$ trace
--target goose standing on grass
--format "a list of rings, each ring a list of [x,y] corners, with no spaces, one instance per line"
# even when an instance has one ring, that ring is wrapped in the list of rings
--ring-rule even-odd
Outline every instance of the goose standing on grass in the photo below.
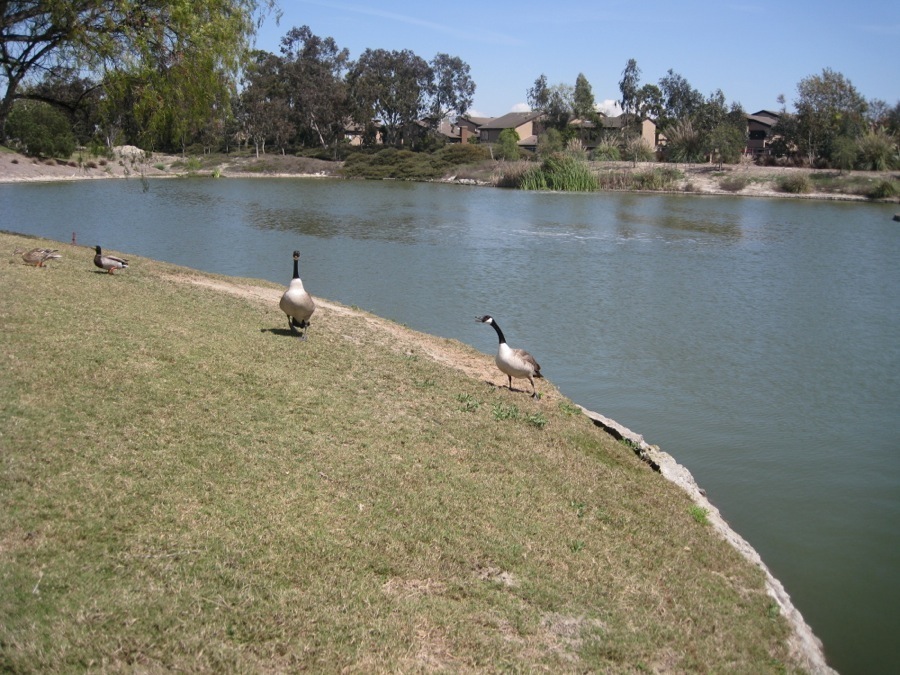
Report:
[[[124,269],[128,267],[128,261],[129,260],[113,256],[102,254],[101,246],[97,245],[95,248],[94,264],[99,268],[106,270],[108,274],[113,274],[116,269]]]
[[[499,346],[495,361],[497,366],[508,378],[510,392],[515,390],[512,387],[512,378],[526,378],[532,383],[532,397],[537,398],[534,378],[541,378],[540,366],[531,354],[524,350],[511,348],[506,342],[504,335],[496,321],[489,315],[475,318],[477,321],[491,325],[495,330],[499,339]]]
[[[288,288],[281,297],[279,307],[287,316],[291,332],[304,341],[306,338],[306,332],[310,324],[309,320],[316,308],[314,300],[305,289],[298,270],[300,254],[296,249],[293,253],[293,277]]]
[[[20,254],[24,262],[32,266],[43,267],[46,262],[52,259],[61,259],[62,255],[58,254],[58,249],[36,248],[26,251],[17,247],[13,254]]]

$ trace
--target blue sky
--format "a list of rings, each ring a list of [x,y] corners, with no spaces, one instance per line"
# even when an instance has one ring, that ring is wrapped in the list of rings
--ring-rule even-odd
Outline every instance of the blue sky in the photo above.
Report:
[[[641,71],[641,84],[656,83],[671,68],[705,96],[720,88],[729,102],[740,102],[747,112],[779,108],[777,97],[783,94],[791,111],[800,80],[820,73],[827,67],[844,75],[866,99],[883,99],[892,107],[900,98],[900,2],[879,0],[835,1],[756,0],[668,2],[664,0],[627,1],[605,0],[560,2],[521,0],[422,2],[332,0],[279,0],[283,15],[278,26],[270,16],[257,35],[257,47],[278,54],[281,39],[290,28],[306,25],[319,37],[331,37],[355,59],[366,49],[409,50],[428,61],[440,52],[459,57],[470,66],[476,89],[472,115],[497,116],[525,108],[526,91],[543,72],[551,85],[561,83],[573,85],[579,73],[586,75],[597,103],[619,99],[618,83],[628,59],[635,58]]]

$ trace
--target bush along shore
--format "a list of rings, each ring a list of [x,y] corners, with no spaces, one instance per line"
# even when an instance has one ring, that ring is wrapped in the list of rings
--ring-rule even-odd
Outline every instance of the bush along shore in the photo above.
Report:
[[[28,158],[0,147],[0,182],[77,180],[107,178],[145,179],[168,177],[301,177],[361,179],[410,180],[537,190],[580,191],[630,191],[839,200],[900,202],[900,173],[892,172],[812,170],[803,168],[758,166],[751,163],[716,166],[709,164],[663,164],[656,162],[593,162],[572,154],[559,153],[540,161],[492,161],[485,147],[452,145],[434,153],[417,153],[387,148],[376,152],[358,153],[343,161],[326,161],[318,158],[284,155],[213,154],[188,158],[147,153],[131,146],[116,148],[109,158],[76,157],[63,160]]]
[[[93,266],[93,249],[0,232],[1,264],[4,377],[0,381],[3,468],[0,474],[0,668],[17,672],[80,670],[284,671],[543,670],[558,672],[828,672],[820,646],[775,580],[671,458],[565,398],[546,379],[538,382],[539,399],[508,389],[492,358],[455,341],[420,334],[372,315],[320,299],[305,343],[293,337],[277,304],[285,285],[201,273],[128,254],[130,267],[111,276]],[[14,249],[55,248],[62,257],[35,268]]]

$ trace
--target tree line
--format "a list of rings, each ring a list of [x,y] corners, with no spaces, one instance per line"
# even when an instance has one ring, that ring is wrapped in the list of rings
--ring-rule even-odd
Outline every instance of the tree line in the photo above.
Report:
[[[308,26],[291,28],[281,40],[279,54],[250,49],[259,22],[278,8],[273,0],[23,0],[0,4],[0,82],[5,86],[0,104],[0,140],[34,155],[69,156],[77,145],[101,149],[128,143],[150,150],[185,153],[191,148],[228,151],[236,146],[253,147],[257,153],[313,151],[335,158],[346,148],[346,130],[352,126],[364,144],[428,150],[443,142],[435,129],[442,119],[465,114],[471,107],[476,86],[467,63],[458,57],[440,53],[427,61],[409,50],[366,49],[356,61],[330,37],[316,36]],[[590,84],[581,73],[574,84],[549,84],[542,74],[525,93],[530,107],[544,114],[539,150],[554,150],[578,139],[591,141],[598,159],[653,155],[639,140],[638,125],[642,119],[653,119],[666,138],[665,158],[678,161],[737,161],[746,144],[747,114],[738,102],[728,103],[721,89],[705,97],[671,69],[655,84],[643,83],[636,59],[628,59],[619,83],[623,128],[611,135],[599,121]],[[794,112],[787,112],[783,98],[771,148],[773,155],[820,165],[882,169],[897,166],[900,105],[865,99],[841,73],[826,69],[799,82]],[[517,148],[508,133],[502,141],[510,154]]]

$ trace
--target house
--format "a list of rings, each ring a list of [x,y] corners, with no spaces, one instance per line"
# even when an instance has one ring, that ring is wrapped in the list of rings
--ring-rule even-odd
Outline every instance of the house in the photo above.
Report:
[[[747,116],[747,120],[748,138],[745,153],[754,156],[768,154],[768,147],[772,140],[772,129],[778,121],[780,117],[779,113],[766,110],[762,110]]]
[[[544,113],[531,111],[533,112],[513,112],[491,120],[480,126],[479,135],[481,143],[497,143],[502,131],[509,129],[516,131],[519,137],[519,146],[524,147],[535,147],[537,140],[537,135],[540,129],[539,119]]]
[[[489,117],[461,116],[456,119],[456,126],[459,131],[460,141],[463,143],[468,143],[470,138],[480,138],[480,131],[481,127],[496,119]]]

